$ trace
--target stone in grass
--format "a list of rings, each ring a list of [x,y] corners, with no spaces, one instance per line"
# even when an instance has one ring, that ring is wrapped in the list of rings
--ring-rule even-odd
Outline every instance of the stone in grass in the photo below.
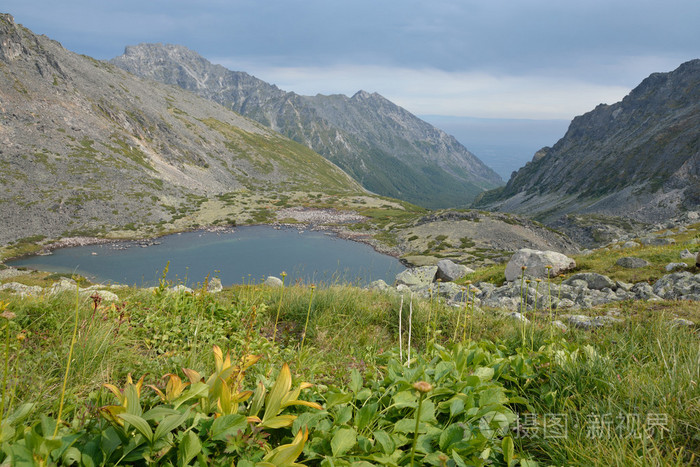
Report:
[[[671,325],[674,327],[683,326],[690,327],[694,327],[695,325],[696,324],[692,321],[686,319],[680,318],[675,318],[671,321]]]
[[[581,280],[586,282],[587,288],[597,290],[602,290],[605,288],[616,289],[616,284],[608,277],[600,274],[594,273],[579,273],[572,276],[563,283],[569,285],[576,280]]]
[[[367,289],[371,290],[386,291],[390,288],[388,284],[383,280],[379,279],[372,282],[367,286]]]
[[[547,271],[546,266],[553,266],[549,272],[549,277],[555,277],[566,270],[573,269],[576,265],[575,260],[557,252],[551,251],[540,251],[525,248],[518,251],[511,257],[506,267],[505,275],[507,281],[514,281],[521,277],[523,271],[521,267],[526,266],[525,275],[530,277],[547,279]]]
[[[682,263],[678,262],[680,263],[670,263],[665,266],[665,270],[668,272],[685,269],[688,267],[686,263]]]
[[[269,287],[283,287],[283,281],[277,277],[273,276],[268,276],[263,284]]]
[[[627,241],[621,246],[624,248],[635,248],[640,246],[640,244],[634,241]]]
[[[222,283],[220,279],[215,277],[210,279],[209,280],[207,287],[207,291],[210,293],[218,293],[222,291],[223,287]]]
[[[619,323],[624,320],[608,316],[591,317],[583,315],[570,315],[567,320],[572,326],[587,330],[601,328],[607,325]]]
[[[645,267],[651,264],[646,260],[642,258],[634,257],[622,257],[617,260],[616,264],[621,267],[630,269],[639,268]]]
[[[448,259],[443,259],[437,262],[437,266],[436,279],[440,279],[444,282],[452,282],[462,278],[463,277],[468,274],[474,272],[473,270],[463,265],[454,263],[454,262]]]
[[[404,284],[411,288],[425,286],[429,285],[433,282],[438,269],[437,266],[423,266],[410,269],[407,269],[396,275],[395,281],[395,285]]]
[[[680,258],[683,259],[688,259],[695,258],[696,255],[687,249],[684,249],[684,250],[680,252]]]

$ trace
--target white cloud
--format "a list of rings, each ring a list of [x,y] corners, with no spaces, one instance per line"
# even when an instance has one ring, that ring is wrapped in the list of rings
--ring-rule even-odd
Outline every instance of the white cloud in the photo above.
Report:
[[[611,104],[622,99],[632,89],[627,87],[598,84],[560,76],[552,76],[548,74],[511,76],[499,75],[482,72],[449,72],[433,69],[418,69],[355,65],[339,65],[328,67],[272,67],[230,59],[219,58],[211,60],[233,70],[245,71],[284,90],[304,95],[327,94],[342,94],[351,95],[361,89],[370,92],[377,92],[397,104],[418,115],[441,115],[498,118],[569,119],[593,109],[597,104],[604,103]]]

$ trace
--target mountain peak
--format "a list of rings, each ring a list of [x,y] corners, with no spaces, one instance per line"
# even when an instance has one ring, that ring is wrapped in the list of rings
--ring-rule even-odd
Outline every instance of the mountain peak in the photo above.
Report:
[[[132,73],[169,84],[174,84],[208,98],[257,121],[312,149],[342,168],[372,192],[405,200],[428,208],[466,206],[482,191],[502,184],[500,177],[453,138],[378,94],[360,90],[349,98],[344,95],[330,95],[302,96],[285,91],[245,73],[232,71],[210,62],[189,49],[153,44],[138,46],[122,56],[111,60],[114,64]]]

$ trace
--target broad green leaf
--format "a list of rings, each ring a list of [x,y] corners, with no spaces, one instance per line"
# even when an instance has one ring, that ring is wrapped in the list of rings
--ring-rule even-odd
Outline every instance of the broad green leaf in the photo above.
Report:
[[[337,405],[345,404],[351,402],[353,398],[352,394],[340,393],[334,393],[327,394],[326,401],[326,408],[329,409]]]
[[[7,421],[11,425],[17,424],[26,418],[34,407],[36,405],[33,403],[24,403],[17,408],[13,413],[6,418],[3,422]]]
[[[157,441],[166,435],[185,422],[189,415],[189,409],[185,413],[181,414],[176,414],[168,416],[161,421],[156,428],[153,439],[154,442]]]
[[[122,413],[117,416],[133,426],[151,443],[153,439],[153,433],[151,428],[146,420],[139,416],[131,413]]]
[[[352,428],[342,428],[336,432],[331,441],[331,448],[334,456],[341,456],[352,448],[356,444],[357,432]]]
[[[449,408],[450,408],[450,416],[453,417],[460,414],[464,412],[464,407],[465,409],[464,401],[460,398],[456,397],[451,400]]]
[[[508,466],[513,462],[514,456],[514,445],[512,437],[508,436],[503,438],[501,445],[505,461]]]
[[[291,426],[296,418],[296,415],[279,415],[262,421],[261,426],[272,429],[281,428]]]
[[[456,443],[460,441],[464,438],[464,428],[458,424],[455,423],[446,428],[440,435],[439,442],[439,446],[442,451],[449,452],[451,446]]]
[[[276,416],[279,412],[282,404],[291,387],[291,373],[288,365],[285,363],[280,371],[276,381],[267,397],[265,410],[263,418],[263,422],[264,422]]]
[[[458,467],[467,467],[466,462],[465,464],[464,460],[460,457],[456,450],[452,452],[452,457],[455,463]]]
[[[163,419],[168,416],[175,415],[179,415],[182,413],[172,408],[161,406],[156,406],[143,414],[141,417],[148,421],[153,421],[157,422]]]
[[[349,421],[352,417],[352,413],[353,411],[351,406],[344,406],[338,410],[335,416],[335,425],[342,425]]]
[[[368,426],[377,413],[378,405],[377,403],[370,403],[361,408],[356,414],[355,421],[358,431],[362,431],[366,427]]]
[[[539,465],[536,461],[529,459],[521,459],[520,462],[520,466],[523,467],[538,467]]]
[[[505,393],[503,387],[492,387],[479,392],[479,405],[484,406],[494,404],[504,404],[508,402],[508,398]]]
[[[392,454],[396,448],[396,446],[393,440],[386,432],[382,430],[374,431],[373,434],[376,443],[380,446],[382,451],[386,454]]]
[[[493,378],[494,372],[493,368],[487,367],[479,367],[474,370],[473,374],[479,377],[482,382],[490,381]]]
[[[398,408],[417,408],[418,404],[417,397],[414,390],[407,391],[409,390],[396,393],[393,397],[393,404]]]
[[[132,384],[127,384],[124,390],[124,396],[126,407],[126,411],[128,414],[135,415],[140,417],[143,414],[140,402],[140,395],[138,390],[136,386]]]
[[[198,436],[192,431],[188,431],[183,437],[178,447],[180,465],[188,465],[191,460],[201,452],[202,446]]]
[[[352,369],[350,375],[350,382],[349,387],[351,391],[356,395],[362,388],[363,383],[363,379],[361,375],[357,369]]]
[[[308,430],[304,429],[299,431],[291,443],[289,444],[279,446],[265,456],[263,460],[271,463],[276,466],[283,466],[296,465],[294,462],[303,450],[304,445],[308,437]]]
[[[63,453],[61,457],[62,461],[66,465],[80,464],[81,458],[81,452],[75,447],[71,446],[66,449]]]
[[[220,440],[225,441],[227,437],[237,435],[239,431],[245,431],[247,427],[246,416],[239,414],[229,414],[216,418],[212,424],[210,430],[210,438],[214,440]]]

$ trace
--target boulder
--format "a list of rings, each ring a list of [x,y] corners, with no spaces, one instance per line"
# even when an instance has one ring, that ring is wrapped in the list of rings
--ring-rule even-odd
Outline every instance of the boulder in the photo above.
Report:
[[[114,293],[107,290],[99,289],[97,290],[85,290],[81,291],[81,295],[91,297],[95,295],[99,296],[100,299],[105,302],[117,302],[121,299]]]
[[[218,293],[222,291],[223,287],[222,283],[220,279],[215,277],[210,279],[207,286],[207,291],[210,293]]]
[[[683,259],[691,259],[696,257],[696,255],[687,249],[684,249],[684,250],[680,252],[680,258]]]
[[[616,263],[618,266],[631,269],[636,268],[640,268],[645,267],[651,265],[648,261],[642,258],[634,257],[624,257],[618,259]]]
[[[622,248],[635,248],[641,246],[640,244],[634,241],[626,241],[622,246]]]
[[[594,273],[579,273],[572,276],[563,283],[568,284],[572,284],[576,280],[582,280],[587,284],[587,288],[597,290],[601,290],[608,288],[612,290],[616,288],[616,284],[608,277],[600,274]]]
[[[30,296],[36,296],[40,294],[43,289],[38,286],[28,286],[20,283],[14,282],[10,282],[5,284],[0,285],[0,290],[9,290],[20,295],[21,297]]]
[[[53,284],[49,289],[49,294],[58,294],[64,292],[76,292],[76,283],[74,280],[62,277],[59,281]]]
[[[437,264],[436,279],[440,279],[445,282],[453,282],[475,271],[463,265],[454,263],[454,262],[448,259],[442,259]]]
[[[168,292],[175,293],[181,293],[190,294],[194,293],[193,289],[182,284],[179,284],[166,289]]]
[[[514,281],[521,277],[523,271],[521,267],[526,266],[525,275],[536,278],[547,278],[548,273],[546,267],[548,265],[553,267],[549,270],[549,277],[552,278],[563,272],[571,269],[576,266],[575,260],[557,252],[551,251],[541,251],[529,249],[521,249],[512,256],[506,267],[505,275],[507,281]]]
[[[646,237],[641,239],[641,242],[646,245],[655,246],[664,246],[668,245],[675,244],[675,239],[671,238],[655,237]]]
[[[411,288],[430,285],[434,280],[438,269],[437,266],[423,266],[418,268],[407,269],[396,275],[395,285],[405,285]]]
[[[268,286],[269,287],[283,287],[283,284],[284,285],[282,280],[274,276],[268,276],[264,283],[264,285]]]
[[[687,268],[688,267],[686,263],[682,263],[681,262],[677,263],[670,263],[665,266],[665,270],[668,272],[672,272],[678,270],[683,270]]]
[[[371,290],[386,291],[391,287],[383,280],[379,279],[372,282],[367,286],[367,289]]]

